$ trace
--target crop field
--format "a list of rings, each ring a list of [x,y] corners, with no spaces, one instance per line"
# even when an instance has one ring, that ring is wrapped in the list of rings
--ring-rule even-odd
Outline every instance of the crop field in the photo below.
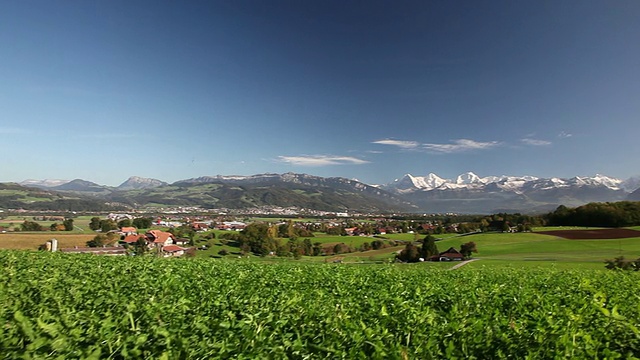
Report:
[[[82,234],[63,232],[53,232],[45,231],[43,232],[20,232],[14,233],[12,232],[0,234],[0,249],[37,250],[39,246],[54,238],[58,240],[59,248],[70,248],[76,246],[86,246],[86,242],[92,239],[96,233]]]
[[[206,259],[168,259],[74,255],[12,251],[1,251],[0,256],[0,304],[0,357],[5,358],[147,358],[173,359],[206,358],[357,358],[362,359],[529,358],[628,358],[640,356],[639,274],[610,271],[582,271],[539,269],[470,269],[462,271],[446,271],[419,265],[355,265],[229,262]]]

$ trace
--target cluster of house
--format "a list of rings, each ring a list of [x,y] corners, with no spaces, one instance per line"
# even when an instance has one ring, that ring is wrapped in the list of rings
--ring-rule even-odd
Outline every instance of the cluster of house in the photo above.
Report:
[[[175,257],[184,255],[187,249],[183,246],[188,245],[190,239],[176,238],[172,233],[159,230],[150,230],[143,234],[138,234],[136,227],[122,227],[119,231],[121,238],[117,246],[90,247],[58,248],[58,243],[56,239],[52,239],[45,244],[45,249],[49,251],[59,251],[65,253],[88,253],[102,255],[127,255],[126,245],[132,246],[138,244],[140,240],[144,241],[149,250],[155,250],[164,257]]]
[[[122,237],[119,243],[122,245],[136,245],[140,240],[144,241],[149,249],[156,249],[162,253],[164,257],[179,256],[183,255],[187,249],[181,246],[188,245],[190,239],[176,238],[172,233],[159,230],[149,230],[143,235],[138,234],[136,227],[124,227],[119,230]]]

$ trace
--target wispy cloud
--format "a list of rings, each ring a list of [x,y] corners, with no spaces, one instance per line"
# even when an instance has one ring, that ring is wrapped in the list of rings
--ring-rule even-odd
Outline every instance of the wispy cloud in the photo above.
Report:
[[[357,165],[369,163],[368,161],[353,157],[345,156],[319,155],[303,155],[299,156],[279,156],[278,161],[301,166],[317,166],[340,165]]]
[[[573,134],[565,132],[566,131],[561,131],[558,135],[559,138],[568,138],[573,136]]]
[[[547,146],[553,144],[549,141],[536,139],[528,138],[524,138],[519,140],[526,145],[537,146]]]
[[[498,141],[481,142],[468,139],[458,139],[446,144],[440,144],[430,143],[422,144],[422,147],[427,150],[442,153],[453,153],[469,151],[476,150],[482,150],[492,148],[500,145]]]
[[[396,146],[405,149],[413,149],[417,148],[420,144],[419,142],[415,141],[394,140],[392,139],[384,139],[382,140],[374,141],[371,143],[378,144]]]

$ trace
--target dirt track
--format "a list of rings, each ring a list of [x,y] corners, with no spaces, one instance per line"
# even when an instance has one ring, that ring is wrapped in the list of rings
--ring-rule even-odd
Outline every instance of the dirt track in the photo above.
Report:
[[[640,231],[628,229],[595,229],[591,230],[566,230],[544,231],[538,231],[535,233],[550,235],[564,238],[574,240],[606,239],[614,239],[627,238],[640,237]]]

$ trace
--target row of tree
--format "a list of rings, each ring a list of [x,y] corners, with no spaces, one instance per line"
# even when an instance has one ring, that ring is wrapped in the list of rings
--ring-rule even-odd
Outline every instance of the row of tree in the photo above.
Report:
[[[436,244],[436,240],[433,236],[429,235],[422,240],[422,246],[418,247],[413,243],[408,243],[405,247],[396,257],[397,260],[404,262],[413,262],[426,261],[435,256],[440,255]],[[475,242],[466,242],[468,243],[461,244],[459,252],[463,255],[464,259],[467,259],[471,257],[472,253],[477,253],[477,248]]]
[[[72,231],[74,227],[74,220],[70,218],[66,218],[62,224],[54,223],[49,226],[48,230],[53,231]],[[25,220],[20,226],[19,230],[24,231],[42,231],[47,230],[46,228],[37,222],[28,220]]]
[[[132,219],[124,219],[117,222],[111,219],[102,219],[98,217],[93,217],[90,219],[89,228],[94,231],[99,230],[105,233],[112,230],[116,230],[123,227],[129,227],[133,226],[139,229],[146,229],[150,228],[153,222],[153,219],[147,217],[143,217]]]
[[[591,203],[574,208],[569,208],[565,206],[561,205],[554,211],[545,216],[549,226],[587,226],[610,227],[619,227],[636,226],[640,225],[640,202],[623,201],[621,202]]]

